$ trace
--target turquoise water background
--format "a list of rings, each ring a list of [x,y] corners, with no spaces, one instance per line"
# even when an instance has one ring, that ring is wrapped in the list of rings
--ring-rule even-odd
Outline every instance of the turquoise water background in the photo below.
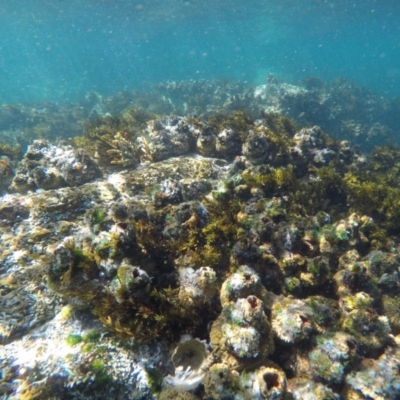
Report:
[[[111,94],[122,89],[129,89],[164,80],[210,79],[221,78],[244,80],[254,84],[265,83],[268,73],[291,82],[314,76],[327,80],[339,77],[349,78],[384,95],[400,96],[400,2],[385,0],[222,0],[67,0],[8,0],[2,2],[0,16],[0,103],[43,100],[66,101],[78,99],[93,90],[103,94]]]

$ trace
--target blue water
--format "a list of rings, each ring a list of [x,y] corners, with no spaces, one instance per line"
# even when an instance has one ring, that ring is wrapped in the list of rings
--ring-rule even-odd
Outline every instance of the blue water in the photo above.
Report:
[[[110,95],[121,89],[129,89],[160,81],[173,80],[226,78],[244,80],[254,84],[264,83],[269,72],[287,81],[297,81],[308,76],[314,76],[327,80],[340,77],[353,79],[360,84],[388,96],[400,96],[400,1],[394,0],[196,0],[6,0],[0,6],[0,103],[43,100],[66,101],[78,99],[91,90]]]

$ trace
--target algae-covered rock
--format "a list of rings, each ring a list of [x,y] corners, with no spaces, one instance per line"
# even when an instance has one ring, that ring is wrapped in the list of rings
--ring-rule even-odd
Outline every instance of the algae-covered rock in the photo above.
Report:
[[[29,190],[44,189],[46,190],[60,188],[68,186],[78,186],[88,182],[92,181],[101,176],[101,172],[97,164],[84,149],[74,149],[70,146],[54,146],[42,140],[36,140],[28,149],[18,169],[11,185],[12,190],[20,193],[24,193]]]

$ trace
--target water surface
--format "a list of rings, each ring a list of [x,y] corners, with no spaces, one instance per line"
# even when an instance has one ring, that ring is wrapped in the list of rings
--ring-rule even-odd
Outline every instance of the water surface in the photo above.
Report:
[[[221,78],[245,80],[253,84],[264,83],[267,75],[271,73],[287,81],[296,81],[308,76],[315,76],[328,80],[338,77],[350,78],[378,92],[391,96],[398,96],[400,84],[400,3],[387,0],[253,0],[244,2],[240,0],[68,0],[10,0],[1,5],[0,22],[0,88],[0,103],[42,100],[68,101],[79,98],[92,90],[105,94],[167,80],[208,79]]]

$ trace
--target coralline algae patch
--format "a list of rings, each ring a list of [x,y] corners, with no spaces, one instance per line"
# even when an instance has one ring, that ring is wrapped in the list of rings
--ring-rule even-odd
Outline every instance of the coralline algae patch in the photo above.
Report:
[[[375,399],[396,398],[400,386],[399,330],[400,262],[398,237],[400,190],[397,178],[398,149],[383,147],[366,156],[358,152],[347,142],[335,142],[318,127],[301,128],[279,114],[265,113],[257,120],[242,111],[198,117],[157,116],[129,108],[119,117],[103,116],[88,123],[83,136],[55,144],[42,140],[33,141],[18,164],[10,156],[0,165],[6,178],[0,203],[1,297],[1,398],[34,399],[74,398],[179,399]]]

